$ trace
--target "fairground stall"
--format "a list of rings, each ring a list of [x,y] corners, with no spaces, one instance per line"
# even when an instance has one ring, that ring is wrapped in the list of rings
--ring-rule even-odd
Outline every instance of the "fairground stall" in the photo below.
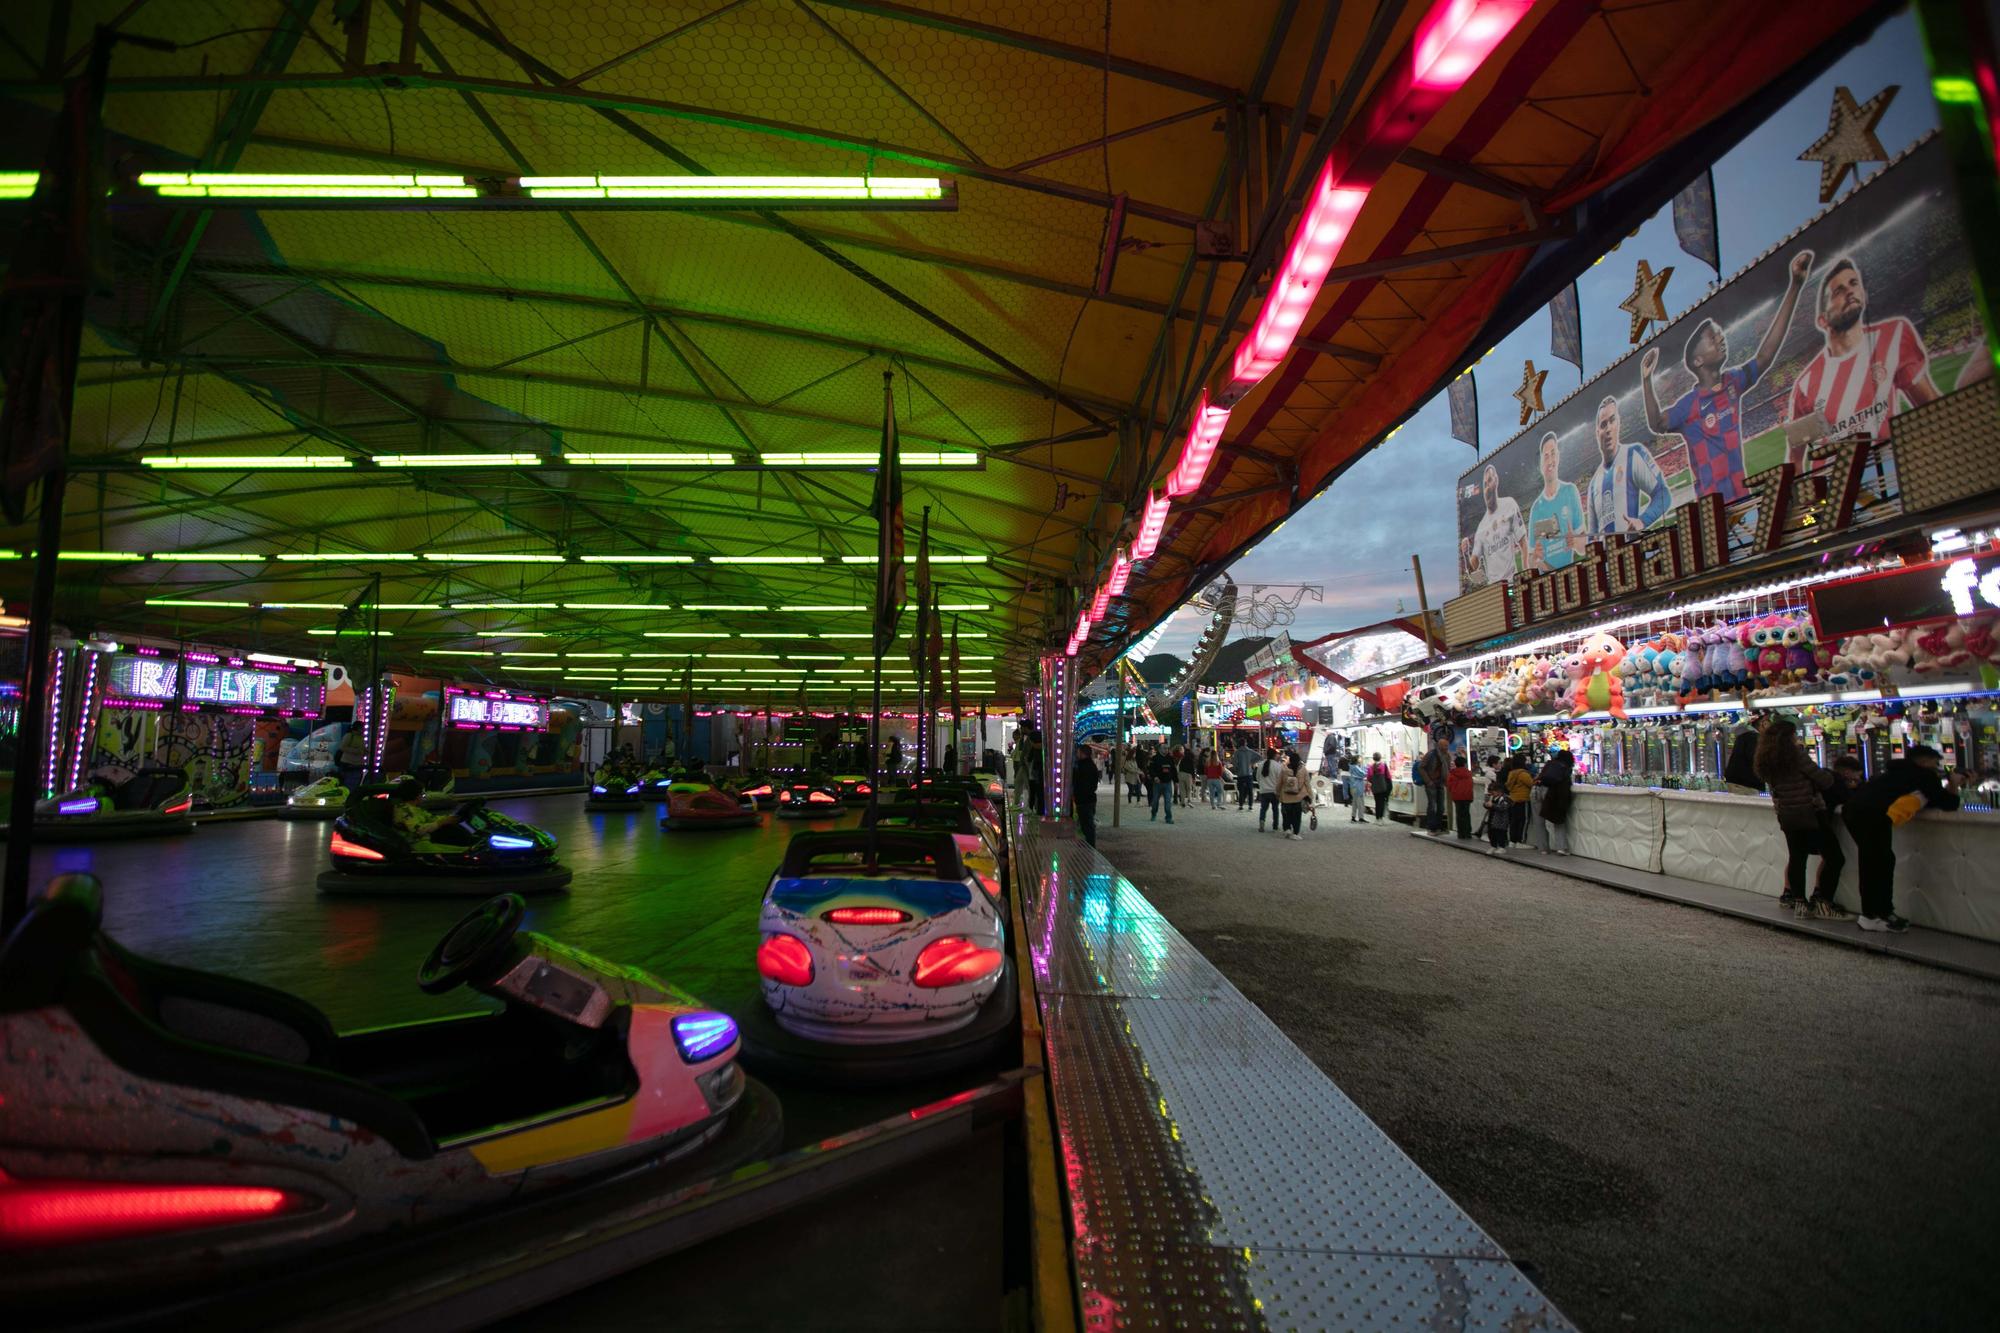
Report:
[[[1433,658],[1439,630],[1433,618],[1429,637],[1422,619],[1398,617],[1289,646],[1289,655],[1311,684],[1312,696],[1327,713],[1336,764],[1356,756],[1365,768],[1379,755],[1390,771],[1392,787],[1386,810],[1396,818],[1420,819],[1426,811],[1425,792],[1413,771],[1427,744],[1426,728],[1405,717],[1401,707],[1410,687],[1400,674]],[[1322,767],[1327,752],[1321,743]]]
[[[1957,232],[1926,221],[1952,204],[1939,149],[1922,144],[1670,326],[1660,339],[1676,369],[1662,372],[1650,354],[1618,363],[1467,474],[1459,492],[1463,593],[1442,609],[1449,657],[1413,679],[1412,720],[1508,727],[1508,747],[1537,758],[1563,748],[1575,754],[1580,787],[1570,833],[1576,853],[1633,868],[1777,895],[1785,850],[1767,798],[1728,791],[1722,773],[1733,741],[1759,711],[1785,710],[1822,763],[1851,752],[1871,774],[1919,741],[1939,748],[1969,794],[1998,788],[1994,700],[2000,693],[2000,570],[1989,499],[2000,480],[1995,394]],[[1779,329],[1773,383],[1744,405],[1739,440],[1725,436],[1698,471],[1686,437],[1646,431],[1658,401],[1692,393],[1677,350],[1704,329],[1770,319],[1769,298],[1790,286],[1842,313],[1866,299],[1867,317],[1895,330],[1900,358],[1862,399],[1827,397],[1836,318]],[[2000,940],[2000,814],[1980,808],[1923,814],[1897,831],[1899,909],[1917,924]],[[1840,900],[1857,906],[1851,854]],[[1871,275],[1865,299],[1846,280],[1860,268]]]

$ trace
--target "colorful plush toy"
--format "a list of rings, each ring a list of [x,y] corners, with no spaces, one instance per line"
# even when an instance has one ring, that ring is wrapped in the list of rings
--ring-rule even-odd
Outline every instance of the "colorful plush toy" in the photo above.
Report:
[[[1622,685],[1616,671],[1626,654],[1623,643],[1606,633],[1598,632],[1587,638],[1576,656],[1576,684],[1571,703],[1571,714],[1573,718],[1593,709],[1608,711],[1610,715],[1621,719],[1626,716]]]

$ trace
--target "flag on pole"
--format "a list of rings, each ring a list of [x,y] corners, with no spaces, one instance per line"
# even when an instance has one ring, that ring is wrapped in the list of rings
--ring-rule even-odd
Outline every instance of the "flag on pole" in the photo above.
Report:
[[[1450,413],[1452,436],[1472,446],[1477,451],[1479,447],[1479,431],[1475,373],[1469,370],[1449,385],[1447,391]]]
[[[884,413],[881,452],[876,475],[873,504],[878,526],[878,555],[873,630],[875,655],[881,657],[893,643],[904,602],[904,528],[902,488],[890,371],[884,373]]]
[[[0,409],[0,510],[10,522],[22,522],[29,488],[61,467],[66,451],[86,297],[97,282],[93,262],[105,188],[100,170],[101,106],[111,41],[97,40],[85,73],[69,82],[34,195],[25,206],[0,286],[0,371],[4,371],[5,403]]]
[[[1576,285],[1573,281],[1561,291],[1549,304],[1551,331],[1551,351],[1555,357],[1570,361],[1581,373],[1583,369],[1579,295]]]
[[[1721,277],[1717,213],[1712,171],[1705,171],[1679,192],[1672,201],[1672,219],[1677,242],[1685,252],[1707,264]]]
[[[911,665],[921,678],[927,663],[927,636],[929,629],[933,593],[929,558],[928,535],[928,505],[923,511],[920,529],[920,542],[915,564],[915,597],[916,615],[910,650]]]

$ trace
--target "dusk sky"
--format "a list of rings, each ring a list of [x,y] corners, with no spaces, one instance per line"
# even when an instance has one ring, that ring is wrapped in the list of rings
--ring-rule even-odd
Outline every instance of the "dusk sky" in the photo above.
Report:
[[[1409,555],[1420,554],[1432,608],[1457,593],[1453,489],[1459,475],[1476,459],[1470,446],[1451,438],[1445,395],[1437,395],[1385,444],[1377,448],[1230,570],[1238,585],[1320,583],[1325,601],[1305,602],[1292,633],[1297,640],[1364,625],[1418,607]],[[1796,157],[1824,131],[1835,87],[1844,84],[1862,101],[1891,83],[1902,86],[1877,130],[1885,149],[1895,155],[1937,125],[1921,38],[1908,12],[1889,19],[1868,42],[1854,50],[1714,166],[1723,275],[1731,277],[1818,213],[1819,166]],[[1616,306],[1631,290],[1636,260],[1676,269],[1665,294],[1673,317],[1701,301],[1716,282],[1707,265],[1682,251],[1674,239],[1670,209],[1664,209],[1579,279],[1585,371],[1551,355],[1547,311],[1538,312],[1490,351],[1476,370],[1484,456],[1521,432],[1513,391],[1519,384],[1524,359],[1549,372],[1542,397],[1550,409],[1629,351],[1628,316]],[[1207,617],[1183,609],[1172,617],[1156,651],[1186,653]]]

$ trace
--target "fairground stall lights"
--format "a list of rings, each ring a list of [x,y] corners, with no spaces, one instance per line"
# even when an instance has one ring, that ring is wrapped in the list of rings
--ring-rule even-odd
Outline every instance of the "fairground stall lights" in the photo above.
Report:
[[[1233,408],[1285,360],[1374,183],[1453,93],[1466,82],[1533,6],[1534,0],[1437,0],[1420,21],[1405,60],[1376,88],[1327,157],[1252,328],[1238,344],[1228,378],[1212,396],[1205,387],[1189,417],[1178,463],[1163,494],[1149,494],[1131,553],[1133,560],[1147,560],[1157,552],[1171,500],[1197,491],[1205,479]],[[1065,654],[1073,657],[1081,641],[1073,639]]]

